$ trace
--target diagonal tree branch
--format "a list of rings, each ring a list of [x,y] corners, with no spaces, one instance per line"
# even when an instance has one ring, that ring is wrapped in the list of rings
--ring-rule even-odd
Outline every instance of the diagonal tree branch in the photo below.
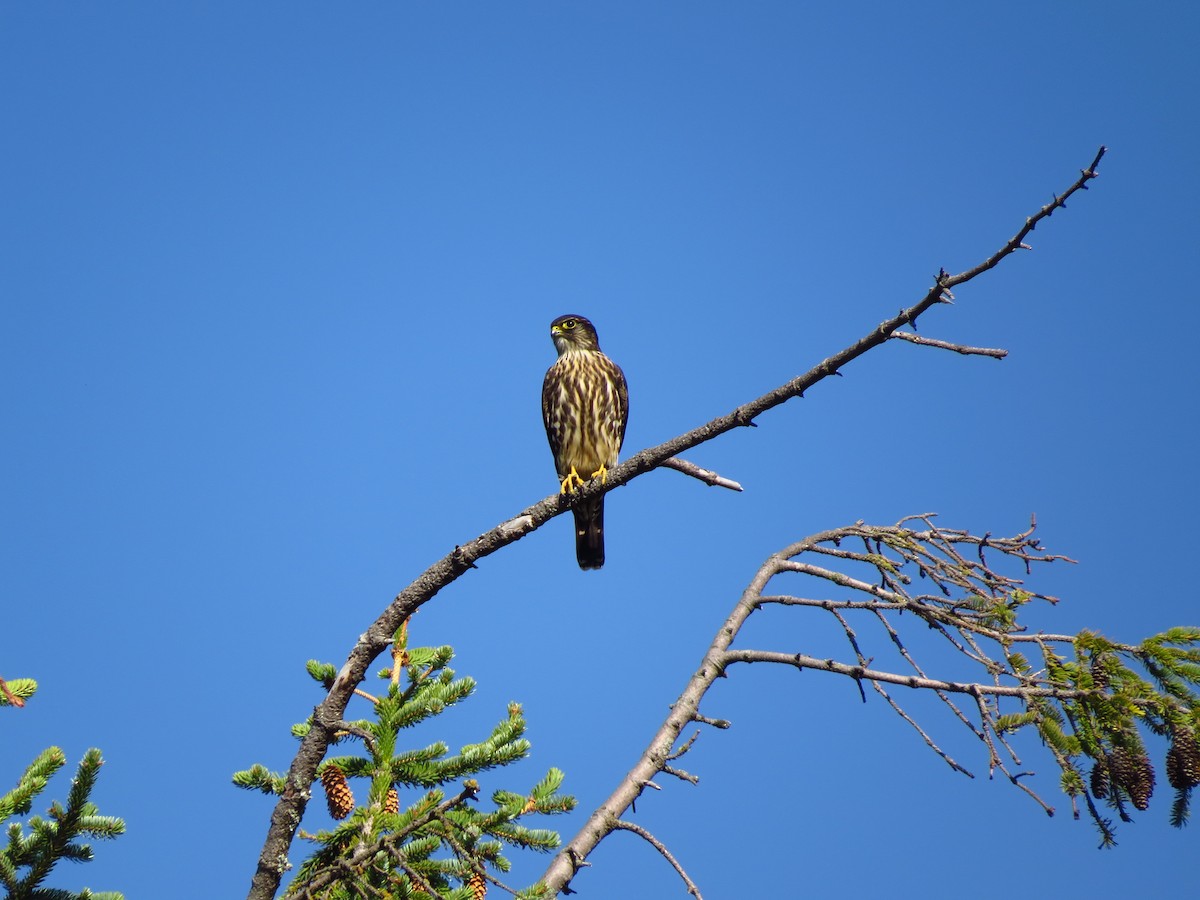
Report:
[[[311,730],[305,736],[287,774],[285,787],[275,807],[248,894],[248,900],[268,900],[275,896],[288,865],[287,854],[309,800],[311,783],[355,688],[362,682],[371,663],[385,650],[397,628],[423,604],[475,566],[476,562],[529,534],[573,506],[622,485],[664,464],[666,460],[734,429],[752,425],[758,416],[798,396],[872,349],[888,341],[904,325],[915,326],[917,319],[936,304],[949,302],[948,291],[978,276],[1024,245],[1024,240],[1036,225],[1097,176],[1096,168],[1106,149],[1101,147],[1091,164],[1065,193],[1027,219],[1025,225],[1000,249],[973,268],[952,276],[940,270],[934,283],[921,300],[871,330],[866,335],[790,381],[693,430],[638,453],[610,471],[606,483],[592,481],[573,495],[552,495],[465,544],[456,547],[401,591],[355,644],[322,703],[314,711]]]

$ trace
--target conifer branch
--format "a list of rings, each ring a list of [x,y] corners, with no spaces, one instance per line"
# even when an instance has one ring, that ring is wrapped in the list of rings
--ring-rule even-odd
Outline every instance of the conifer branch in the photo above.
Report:
[[[541,850],[555,850],[561,842],[556,832],[529,828],[518,821],[529,814],[552,815],[573,810],[575,798],[558,793],[565,775],[553,767],[525,796],[499,790],[491,795],[496,808],[487,813],[465,803],[479,796],[480,784],[468,777],[458,795],[443,800],[442,785],[526,758],[530,743],[523,738],[526,726],[520,703],[508,703],[506,715],[483,741],[465,746],[452,756],[443,741],[415,750],[398,749],[400,731],[414,726],[472,695],[476,682],[449,669],[454,652],[449,646],[408,648],[406,633],[395,638],[404,645],[393,660],[402,662],[408,684],[402,685],[395,669],[378,673],[387,683],[386,693],[371,697],[373,719],[339,722],[337,737],[356,737],[369,754],[328,757],[320,766],[321,782],[332,818],[339,823],[333,830],[301,835],[319,846],[298,868],[287,896],[325,898],[348,889],[363,897],[383,896],[404,881],[436,898],[454,890],[453,881],[487,877],[485,865],[504,871],[510,867],[500,845]],[[279,794],[287,789],[286,780],[257,764],[232,776],[236,786]],[[399,787],[430,788],[406,809],[400,810]],[[307,671],[322,686],[331,667],[309,660]],[[357,805],[350,779],[369,781],[365,802]],[[308,722],[292,728],[302,738],[312,727]]]
[[[57,863],[62,860],[85,862],[93,858],[91,846],[80,841],[91,839],[112,839],[124,833],[125,825],[121,819],[101,815],[89,799],[103,762],[99,749],[92,748],[85,752],[68,793],[65,806],[56,801],[49,806],[48,818],[33,816],[28,822],[28,835],[22,823],[14,822],[7,825],[8,846],[0,848],[0,883],[11,900],[44,897],[80,898],[89,897],[120,900],[121,895],[115,892],[95,893],[85,888],[79,893],[43,887],[44,883]],[[65,765],[66,759],[61,749],[52,746],[38,756],[28,768],[15,789],[0,797],[0,822],[15,813],[25,814],[30,811],[32,798],[44,790],[50,777]]]
[[[15,708],[22,708],[37,690],[37,683],[34,679],[22,678],[7,681],[0,677],[0,706],[9,705]]]
[[[864,336],[793,379],[713,420],[652,448],[644,449],[610,471],[606,481],[592,480],[574,494],[552,494],[485,533],[453,549],[400,592],[355,644],[319,707],[286,776],[286,787],[275,807],[248,894],[248,900],[267,900],[274,897],[287,865],[287,853],[306,808],[311,784],[355,689],[363,681],[371,664],[387,647],[398,627],[415,611],[489,555],[518,540],[575,506],[623,485],[691,449],[735,429],[752,426],[759,416],[814,387],[869,351],[885,343],[904,326],[915,327],[918,318],[935,306],[950,302],[952,289],[979,276],[1025,245],[1024,240],[1036,225],[1097,176],[1096,167],[1106,150],[1102,147],[1089,166],[1066,192],[1028,218],[1024,226],[997,251],[975,267],[951,276],[941,269],[923,298],[867,332]],[[696,711],[693,705],[687,712],[688,718]]]
[[[407,866],[407,861],[399,849],[400,845],[451,809],[460,805],[477,795],[478,788],[464,787],[459,793],[430,808],[423,814],[414,818],[404,826],[357,850],[350,857],[339,857],[326,868],[318,871],[306,879],[302,887],[288,896],[301,900],[314,900],[322,889],[340,880],[353,881],[369,862],[381,852],[386,852],[404,866],[406,873],[423,890],[437,897],[437,892]]]

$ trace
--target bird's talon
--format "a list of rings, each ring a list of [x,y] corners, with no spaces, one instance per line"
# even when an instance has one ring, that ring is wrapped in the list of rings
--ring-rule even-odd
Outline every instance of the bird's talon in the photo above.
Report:
[[[572,467],[570,473],[562,480],[560,488],[560,494],[572,493],[584,486],[584,481],[579,475],[574,467]]]

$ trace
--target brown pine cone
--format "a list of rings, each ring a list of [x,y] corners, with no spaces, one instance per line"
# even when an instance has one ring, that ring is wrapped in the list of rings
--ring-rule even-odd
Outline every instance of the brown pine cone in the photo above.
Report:
[[[487,892],[487,882],[485,877],[482,872],[476,870],[466,884],[471,889],[473,900],[484,900]]]
[[[1135,753],[1119,746],[1113,752],[1110,758],[1113,781],[1128,794],[1135,807],[1139,810],[1147,810],[1155,782],[1155,774],[1148,757],[1143,753]]]
[[[1190,789],[1200,784],[1200,743],[1190,730],[1178,729],[1173,731],[1171,745],[1166,756],[1166,768],[1168,780],[1172,787],[1179,789]]]
[[[355,806],[354,797],[344,773],[337,765],[326,765],[321,775],[321,781],[325,791],[330,815],[337,820],[345,819],[353,810]]]
[[[1094,798],[1102,800],[1108,797],[1110,790],[1110,775],[1108,766],[1105,758],[1102,757],[1095,762],[1091,771],[1090,782],[1091,793]]]

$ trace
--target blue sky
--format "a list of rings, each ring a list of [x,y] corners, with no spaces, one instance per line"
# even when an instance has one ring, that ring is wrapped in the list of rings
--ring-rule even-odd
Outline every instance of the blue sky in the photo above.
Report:
[[[551,765],[564,768],[580,814],[553,823],[568,837],[632,765],[748,580],[766,555],[816,530],[934,510],[948,526],[1012,534],[1036,512],[1048,547],[1080,560],[1039,582],[1064,603],[1034,612],[1032,626],[1058,632],[1091,627],[1124,641],[1197,620],[1189,537],[1200,488],[1195,466],[1200,179],[1195,165],[1198,13],[1188,4],[1091,4],[503,3],[4,4],[0,11],[0,293],[4,422],[0,675],[37,677],[42,689],[25,711],[4,713],[0,783],[54,742],[75,762],[92,745],[107,757],[96,800],[130,831],[57,883],[184,899],[244,895],[266,830],[270,800],[233,789],[229,774],[256,761],[283,770],[295,749],[287,730],[320,699],[302,669],[309,657],[337,663],[392,596],[436,559],[557,488],[537,406],[542,375],[554,356],[547,325],[564,311],[587,314],[631,383],[626,456],[698,425],[802,372],[922,295],[939,267],[957,272],[991,253],[1107,144],[1100,180],[1032,234],[1032,246],[920,321],[924,335],[1010,350],[1003,363],[902,345],[883,347],[757,424],[688,455],[745,485],[742,495],[706,488],[669,470],[650,474],[608,497],[606,568],[581,574],[565,518],[490,558],[420,611],[413,640],[457,647],[457,670],[480,680],[478,695],[412,743],[474,741],[517,699],[529,714],[533,760],[483,786],[525,790]],[[734,729],[704,734],[686,762],[701,785],[670,784],[639,803],[636,819],[673,848],[708,898],[816,894],[992,898],[1020,890],[1156,894],[1180,889],[1196,835],[1168,828],[1169,788],[1102,854],[1090,824],[1071,821],[1052,761],[1034,744],[1024,749],[1039,788],[1061,811],[1051,820],[1010,785],[954,775],[885,706],[832,676],[755,667],[736,672],[704,705]],[[672,871],[632,834],[614,835],[573,885],[584,897],[683,897]],[[777,611],[749,628],[746,645],[810,653],[825,622]],[[986,762],[951,719],[914,699],[928,729],[977,773]],[[545,860],[519,860],[514,884],[535,880]]]

